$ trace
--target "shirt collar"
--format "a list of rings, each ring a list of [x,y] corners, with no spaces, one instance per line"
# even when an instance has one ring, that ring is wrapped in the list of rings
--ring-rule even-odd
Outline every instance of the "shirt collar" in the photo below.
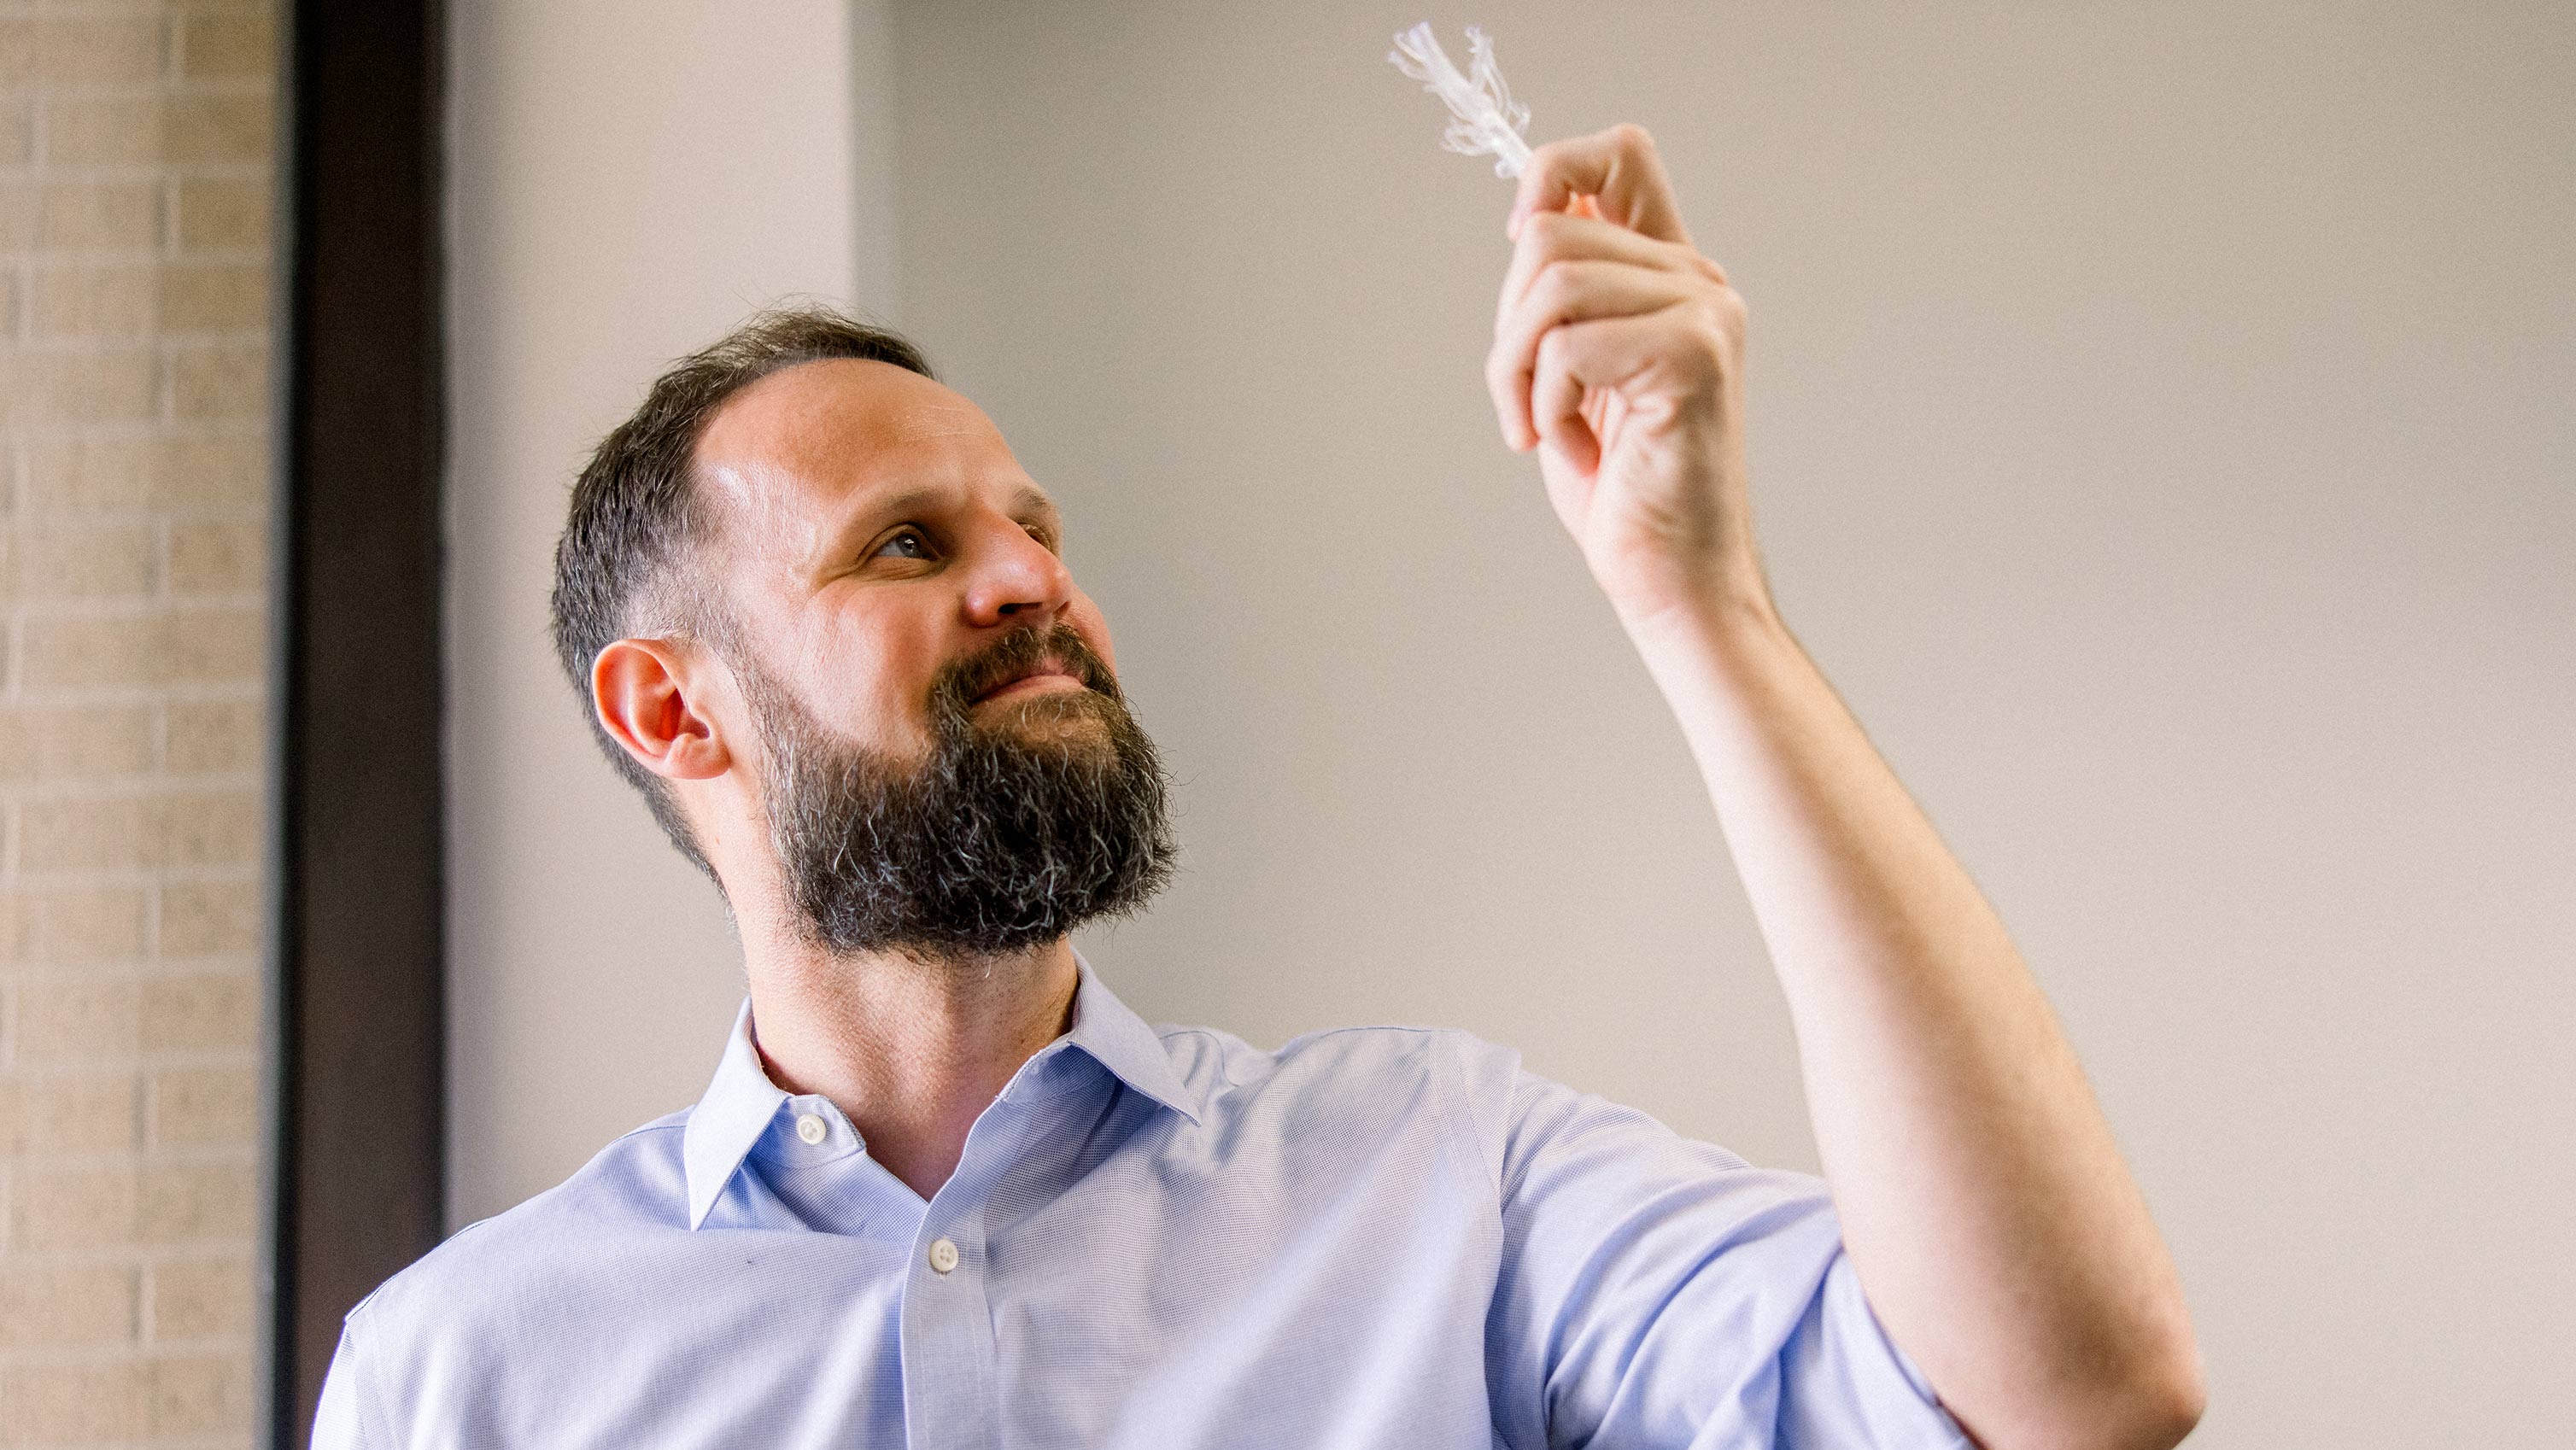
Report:
[[[756,1049],[751,1000],[744,998],[712,1082],[690,1114],[683,1131],[683,1158],[688,1196],[688,1224],[693,1231],[702,1224],[745,1157],[764,1134],[789,1095],[769,1079]],[[1075,949],[1078,975],[1071,1029],[1033,1058],[1030,1067],[1066,1048],[1079,1048],[1130,1088],[1199,1124],[1205,1105],[1175,1067],[1159,1036],[1100,980],[1088,960]],[[1014,1084],[1028,1076],[1025,1067]]]
[[[741,1005],[714,1078],[686,1122],[683,1133],[683,1160],[688,1192],[689,1228],[700,1227],[745,1155],[760,1138],[789,1094],[769,1080],[759,1058],[752,1030],[752,1002],[747,996]]]
[[[1071,1028],[1062,1041],[1080,1048],[1129,1087],[1200,1125],[1205,1106],[1202,1096],[1183,1077],[1157,1032],[1110,991],[1078,949],[1074,949],[1079,977]]]

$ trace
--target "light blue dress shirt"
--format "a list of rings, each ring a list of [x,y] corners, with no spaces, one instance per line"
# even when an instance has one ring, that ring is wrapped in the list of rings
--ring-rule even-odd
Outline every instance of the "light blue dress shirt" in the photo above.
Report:
[[[1084,962],[1069,1032],[1033,1057],[973,1125],[955,1175],[926,1203],[874,1160],[829,1100],[783,1093],[763,1072],[746,1003],[705,1097],[614,1142],[562,1185],[458,1233],[352,1310],[322,1396],[314,1444],[326,1447],[744,1447],[899,1447],[927,1450],[1240,1447],[1960,1447],[1969,1443],[1864,1301],[1820,1179],[1758,1168],[1625,1108],[1523,1072],[1516,1053],[1457,1031],[1380,1027],[1314,1033],[1267,1052],[1219,1031],[1146,1026]]]

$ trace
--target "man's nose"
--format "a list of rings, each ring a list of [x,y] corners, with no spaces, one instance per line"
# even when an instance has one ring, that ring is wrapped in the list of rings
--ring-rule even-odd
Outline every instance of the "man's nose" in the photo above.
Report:
[[[973,567],[966,597],[968,620],[979,627],[1027,623],[1050,624],[1071,602],[1074,584],[1060,557],[1014,521],[1000,520],[985,530],[986,540]]]

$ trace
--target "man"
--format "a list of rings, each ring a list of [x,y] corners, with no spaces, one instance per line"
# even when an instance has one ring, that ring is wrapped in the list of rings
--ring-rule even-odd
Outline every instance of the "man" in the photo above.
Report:
[[[1521,182],[1488,375],[1506,441],[1538,452],[1549,497],[1682,723],[1730,840],[1795,1016],[1826,1180],[1762,1169],[1520,1069],[1514,1053],[1457,1032],[1353,1028],[1262,1051],[1217,1031],[1144,1026],[1068,945],[1076,924],[1141,906],[1172,867],[1159,764],[1121,700],[1108,626],[1063,565],[1060,519],[986,419],[892,335],[818,312],[768,315],[665,376],[583,473],[558,557],[557,642],[610,752],[681,848],[715,877],[741,930],[750,994],[705,1098],[614,1143],[564,1185],[458,1235],[352,1311],[315,1436],[331,1446],[1807,1446],[2170,1447],[2199,1416],[2200,1370],[2173,1271],[2064,1039],[1999,923],[1777,617],[1751,535],[1742,427],[1743,307],[1721,268],[1694,251],[1648,137],[1624,127],[1541,149]]]

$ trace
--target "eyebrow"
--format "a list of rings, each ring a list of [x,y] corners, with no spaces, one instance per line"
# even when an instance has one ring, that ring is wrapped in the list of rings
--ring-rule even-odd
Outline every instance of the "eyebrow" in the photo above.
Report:
[[[1033,485],[1023,485],[1015,493],[1012,500],[1013,512],[1034,516],[1040,520],[1054,533],[1060,536],[1063,531],[1063,521],[1060,511],[1049,497]]]

